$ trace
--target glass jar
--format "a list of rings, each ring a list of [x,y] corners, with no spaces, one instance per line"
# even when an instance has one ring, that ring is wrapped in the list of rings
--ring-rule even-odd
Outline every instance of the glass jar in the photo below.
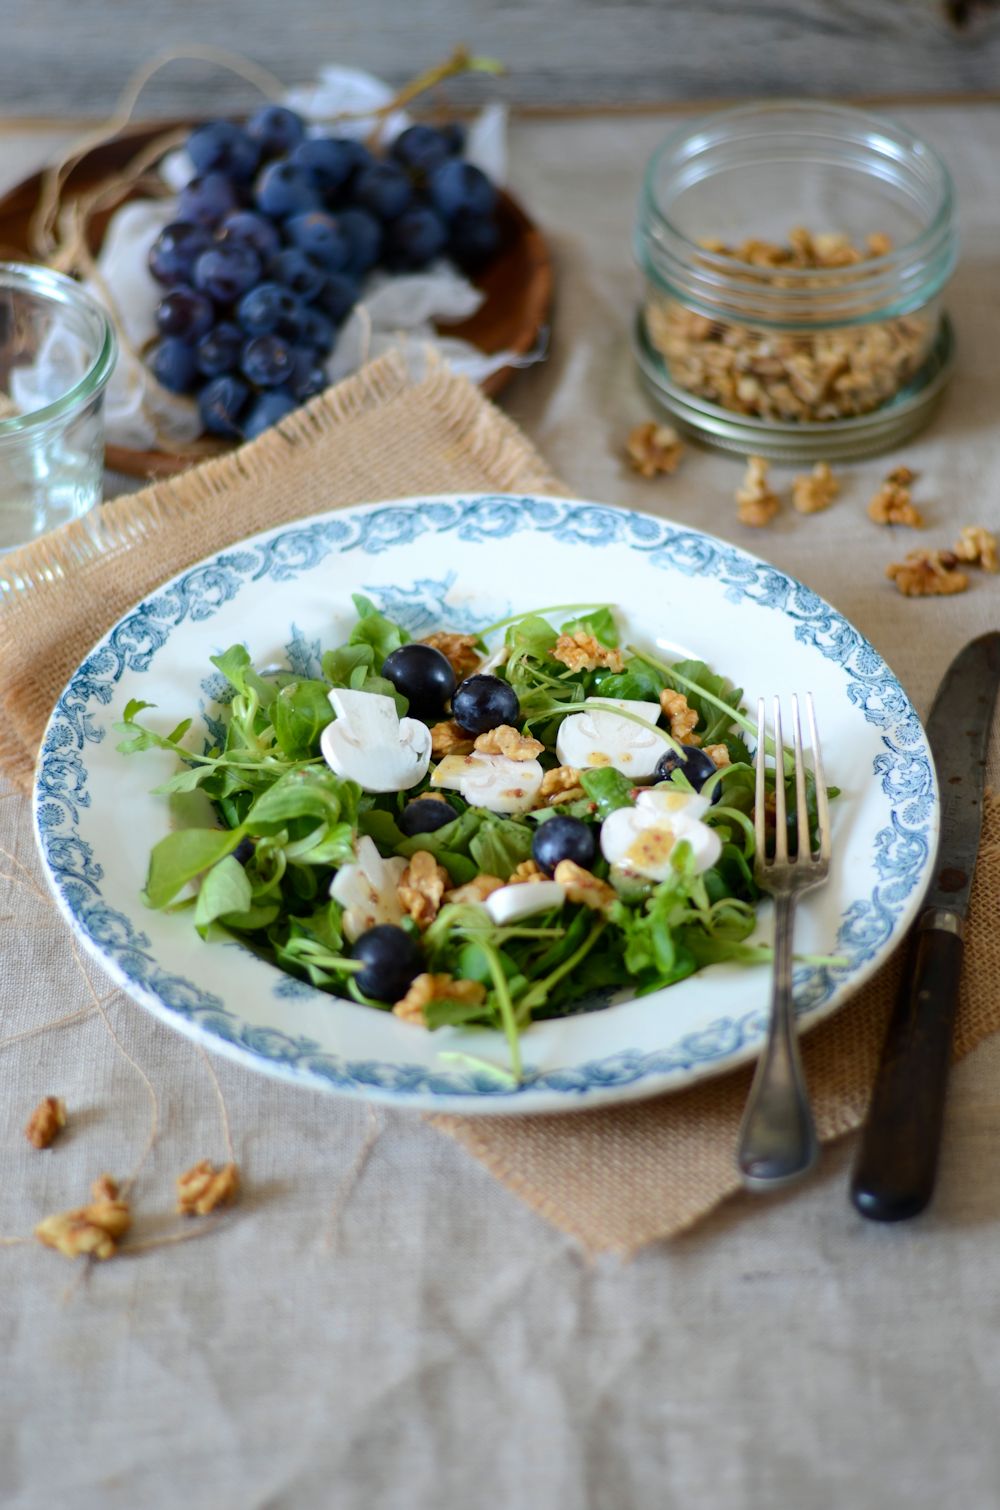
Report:
[[[115,362],[118,345],[107,313],[75,281],[44,267],[0,263],[0,552],[26,543],[58,525],[81,516],[102,498],[104,451],[103,396]]]
[[[953,340],[941,297],[955,264],[957,250],[951,178],[937,154],[905,128],[861,110],[803,101],[738,106],[688,124],[669,136],[649,163],[640,201],[634,248],[647,285],[636,326],[635,349],[643,381],[683,430],[725,449],[789,460],[830,459],[870,454],[897,444],[926,421],[951,371]]]

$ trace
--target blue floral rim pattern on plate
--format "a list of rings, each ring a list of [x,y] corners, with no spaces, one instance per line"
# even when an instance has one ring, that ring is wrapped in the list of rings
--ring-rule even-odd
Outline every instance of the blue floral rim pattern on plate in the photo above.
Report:
[[[728,601],[792,620],[795,638],[841,669],[845,696],[879,732],[881,748],[873,769],[888,802],[890,820],[876,837],[874,864],[877,884],[841,916],[837,947],[848,963],[830,968],[799,968],[795,979],[799,1013],[814,1013],[886,947],[927,871],[936,834],[936,780],[921,724],[902,687],[870,643],[824,600],[785,573],[711,536],[620,508],[530,496],[488,495],[368,506],[312,519],[255,538],[180,575],[122,619],[77,669],[54,710],[39,757],[35,793],[35,826],[51,884],[67,918],[101,960],[134,994],[269,1067],[345,1091],[394,1098],[511,1098],[539,1088],[581,1101],[605,1091],[707,1067],[760,1040],[764,1027],[759,1011],[724,1018],[653,1053],[629,1049],[570,1068],[531,1075],[515,1089],[487,1069],[433,1070],[424,1065],[345,1059],[322,1051],[317,1041],[245,1022],[216,994],[162,968],[144,930],[102,897],[103,870],[79,830],[80,813],[91,805],[86,752],[109,734],[100,717],[124,672],[146,672],[175,629],[186,621],[208,620],[252,582],[294,580],[334,555],[377,554],[432,532],[477,545],[527,531],[595,549],[612,544],[636,551],[656,569],[718,581]],[[409,593],[425,612],[428,589],[445,585],[419,581]],[[312,990],[288,979],[282,994]]]

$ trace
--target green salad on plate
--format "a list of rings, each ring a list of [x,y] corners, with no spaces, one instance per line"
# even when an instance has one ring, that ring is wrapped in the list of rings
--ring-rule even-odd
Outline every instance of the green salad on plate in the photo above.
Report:
[[[180,769],[155,791],[168,795],[201,791],[215,813],[211,826],[176,828],[152,849],[143,900],[154,909],[186,910],[202,938],[234,940],[312,986],[431,1030],[447,1025],[499,1029],[507,1036],[513,1077],[521,1076],[520,1036],[533,1020],[603,1007],[615,996],[657,992],[718,961],[765,962],[771,950],[752,943],[759,893],[753,877],[755,772],[744,736],[756,730],[741,705],[742,692],[700,660],[669,660],[622,641],[619,619],[611,605],[561,605],[524,613],[470,635],[441,630],[417,642],[360,594],[348,641],[323,653],[321,679],[255,665],[241,643],[210,659],[233,694],[201,750],[187,747],[190,717],[162,736],[144,725],[145,702],[131,700],[118,727],[125,755],[157,748],[177,755]],[[780,780],[789,780],[790,760],[780,751]]]

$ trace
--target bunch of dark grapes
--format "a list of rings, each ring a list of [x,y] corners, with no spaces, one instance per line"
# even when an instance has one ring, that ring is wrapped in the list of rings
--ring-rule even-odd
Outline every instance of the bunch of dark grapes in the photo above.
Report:
[[[181,191],[178,219],[164,228],[148,253],[152,275],[169,290],[157,308],[158,342],[148,357],[154,376],[170,391],[196,395],[205,431],[228,438],[252,438],[326,386],[323,364],[334,346],[338,329],[357,301],[362,279],[377,266],[392,272],[414,272],[443,255],[473,274],[498,250],[497,190],[481,171],[461,158],[465,137],[459,125],[411,125],[380,158],[352,138],[307,137],[301,117],[282,106],[265,106],[242,127],[220,119],[195,128],[186,146],[198,175]]]

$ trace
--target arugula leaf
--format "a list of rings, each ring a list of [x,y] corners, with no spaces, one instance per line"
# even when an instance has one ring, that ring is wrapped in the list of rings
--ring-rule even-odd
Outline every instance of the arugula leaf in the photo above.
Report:
[[[360,672],[362,684],[374,665],[375,653],[371,644],[357,644],[351,643],[324,652],[321,659],[322,673],[333,686],[342,687],[355,687],[355,675]]]
[[[678,681],[677,685],[687,696],[688,704],[699,713],[699,732],[703,745],[722,742],[736,720],[742,697],[742,689],[733,688],[725,677],[714,673],[703,661],[687,659],[675,662],[671,669],[688,683],[696,684],[693,688]],[[730,707],[733,713],[729,716],[710,701],[700,696],[699,688]]]
[[[252,900],[252,886],[244,868],[231,854],[217,862],[204,876],[197,897],[194,915],[195,926],[200,929],[226,913],[244,913],[250,908]]]
[[[547,620],[529,613],[506,629],[505,643],[516,653],[527,653],[539,658],[545,657],[555,644],[558,636],[556,631]]]
[[[241,830],[186,828],[169,833],[154,846],[151,853],[145,892],[147,904],[156,910],[165,907],[185,885],[210,868],[235,849],[243,835]]]
[[[606,698],[658,702],[663,683],[648,667],[634,660],[623,673],[598,673],[593,679],[591,695]]]
[[[617,648],[619,641],[619,633],[613,610],[610,606],[603,606],[574,619],[568,621],[562,625],[561,633],[570,635],[580,632],[594,636],[603,645],[610,648]]]
[[[458,1001],[454,999],[434,999],[424,1005],[423,1012],[427,1028],[432,1031],[445,1026],[458,1026],[478,1020],[482,1023],[488,1022],[491,1014],[487,1004]]]
[[[532,830],[526,825],[504,817],[490,817],[485,819],[478,831],[470,840],[469,851],[481,871],[506,881],[517,866],[531,856]]]
[[[312,817],[334,824],[342,819],[351,823],[356,823],[361,790],[357,783],[340,777],[328,769],[308,766],[291,769],[258,797],[247,814],[244,827],[249,834],[262,835],[275,832],[293,819]]]
[[[359,594],[353,594],[352,598],[358,614],[358,621],[350,633],[348,644],[352,646],[369,645],[372,649],[379,668],[390,653],[409,641],[409,636],[405,630],[382,614],[368,598]]]
[[[333,719],[333,712],[327,697],[328,688],[325,683],[315,680],[301,680],[288,683],[280,689],[270,709],[276,740],[283,753],[291,760],[306,759],[315,754],[321,732]]]
[[[597,806],[597,817],[602,820],[615,810],[624,807],[636,806],[632,796],[633,784],[623,773],[612,767],[604,767],[581,771],[580,783],[587,795]]]
[[[384,810],[375,808],[360,812],[358,823],[359,834],[371,837],[380,851],[391,853],[406,841],[406,837],[399,828],[393,816]]]
[[[221,654],[209,657],[211,662],[231,684],[237,693],[249,698],[254,697],[261,706],[267,708],[277,695],[277,687],[259,675],[254,668],[249,653],[244,645],[237,643]]]
[[[127,754],[158,748],[185,755],[186,751],[179,749],[179,742],[190,727],[192,720],[188,719],[182,721],[166,737],[147,729],[136,721],[138,714],[147,709],[156,708],[155,704],[136,699],[130,699],[124,708],[122,720],[114,725],[116,731],[132,737],[121,741],[116,747],[120,753]]]
[[[426,850],[440,860],[443,852],[448,851],[469,855],[471,841],[478,832],[484,821],[484,814],[470,808],[454,819],[433,832],[418,834],[405,839],[395,847],[395,853],[409,858],[419,850]]]

